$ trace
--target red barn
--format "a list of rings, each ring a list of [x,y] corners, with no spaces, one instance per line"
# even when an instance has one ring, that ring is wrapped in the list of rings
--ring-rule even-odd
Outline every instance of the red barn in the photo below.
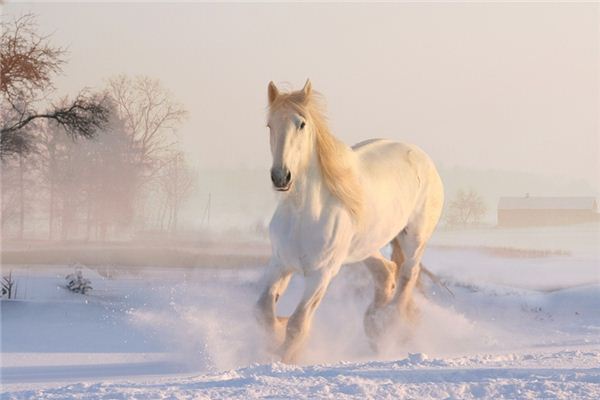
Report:
[[[597,200],[593,197],[532,197],[528,195],[523,197],[502,197],[499,202],[498,209],[498,226],[510,227],[565,225],[600,221]]]

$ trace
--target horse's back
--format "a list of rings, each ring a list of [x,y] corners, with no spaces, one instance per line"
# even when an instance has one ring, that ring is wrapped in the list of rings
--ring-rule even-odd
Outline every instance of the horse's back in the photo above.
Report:
[[[369,139],[356,144],[352,148],[357,156],[361,168],[373,172],[377,171],[386,175],[390,173],[396,176],[404,173],[412,175],[415,174],[422,179],[432,173],[437,176],[437,171],[433,162],[427,154],[416,145],[393,141],[388,139]],[[383,169],[388,169],[387,174]]]
[[[427,221],[425,225],[435,225],[434,221],[437,222],[443,201],[443,189],[441,180],[433,162],[427,154],[417,146],[385,139],[371,139],[356,144],[353,149],[357,157],[359,174],[361,178],[361,185],[364,189],[367,214],[365,242],[376,238],[381,240],[381,247],[389,241],[410,223],[419,220]],[[432,230],[430,226],[424,230]]]
[[[361,158],[374,154],[379,155],[388,154],[397,157],[408,156],[409,153],[414,151],[418,156],[428,158],[425,152],[415,145],[401,142],[394,141],[390,139],[376,138],[365,140],[352,146],[353,151]]]

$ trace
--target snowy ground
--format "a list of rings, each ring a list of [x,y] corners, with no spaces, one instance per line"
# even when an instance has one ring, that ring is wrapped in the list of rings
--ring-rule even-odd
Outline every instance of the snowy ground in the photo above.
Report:
[[[534,245],[521,237],[522,247],[551,250],[548,254],[504,251],[498,253],[481,246],[515,246],[505,231],[472,235],[459,242],[470,246],[454,247],[453,239],[440,234],[438,246],[429,249],[424,263],[446,280],[455,297],[434,286],[427,286],[427,296],[419,296],[420,322],[415,328],[401,327],[388,335],[379,354],[372,353],[362,332],[362,315],[373,293],[370,278],[362,266],[346,266],[332,284],[318,314],[300,366],[292,366],[270,361],[252,315],[252,306],[258,293],[260,269],[242,268],[225,270],[194,268],[113,268],[108,277],[86,269],[83,274],[92,280],[94,290],[87,297],[67,292],[63,287],[69,267],[44,266],[14,267],[20,301],[1,301],[1,363],[2,399],[133,398],[337,398],[529,398],[600,399],[600,265],[597,253],[597,234],[583,235],[590,244],[583,247],[582,240],[540,240]],[[302,278],[294,279],[280,303],[280,314],[290,313],[302,290]]]

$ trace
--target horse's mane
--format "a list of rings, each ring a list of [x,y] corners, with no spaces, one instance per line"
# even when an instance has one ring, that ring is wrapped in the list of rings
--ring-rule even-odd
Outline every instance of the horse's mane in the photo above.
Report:
[[[316,135],[316,145],[317,157],[322,177],[325,184],[329,191],[341,201],[356,221],[360,221],[363,207],[363,196],[362,189],[358,180],[357,173],[350,159],[352,150],[346,145],[335,137],[330,131],[323,111],[324,109],[321,96],[313,91],[307,94],[302,91],[287,93],[280,93],[270,106],[271,113],[279,107],[287,106],[292,108],[307,120],[311,121]]]

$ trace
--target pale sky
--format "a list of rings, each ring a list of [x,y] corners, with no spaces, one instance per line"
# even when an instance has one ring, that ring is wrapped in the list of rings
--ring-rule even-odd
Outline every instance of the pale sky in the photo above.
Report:
[[[106,78],[120,73],[148,75],[159,79],[189,111],[189,117],[180,130],[183,147],[190,159],[202,168],[268,168],[270,161],[265,123],[266,93],[268,80],[300,87],[309,76],[315,89],[325,94],[333,132],[348,145],[370,137],[387,137],[420,145],[439,165],[519,171],[585,181],[600,194],[600,150],[599,127],[600,95],[599,4],[182,4],[139,3],[135,4],[17,4],[4,5],[5,16],[32,11],[39,16],[40,32],[52,34],[53,44],[70,47],[69,61],[57,83],[59,93],[74,93],[84,86],[101,87]]]

